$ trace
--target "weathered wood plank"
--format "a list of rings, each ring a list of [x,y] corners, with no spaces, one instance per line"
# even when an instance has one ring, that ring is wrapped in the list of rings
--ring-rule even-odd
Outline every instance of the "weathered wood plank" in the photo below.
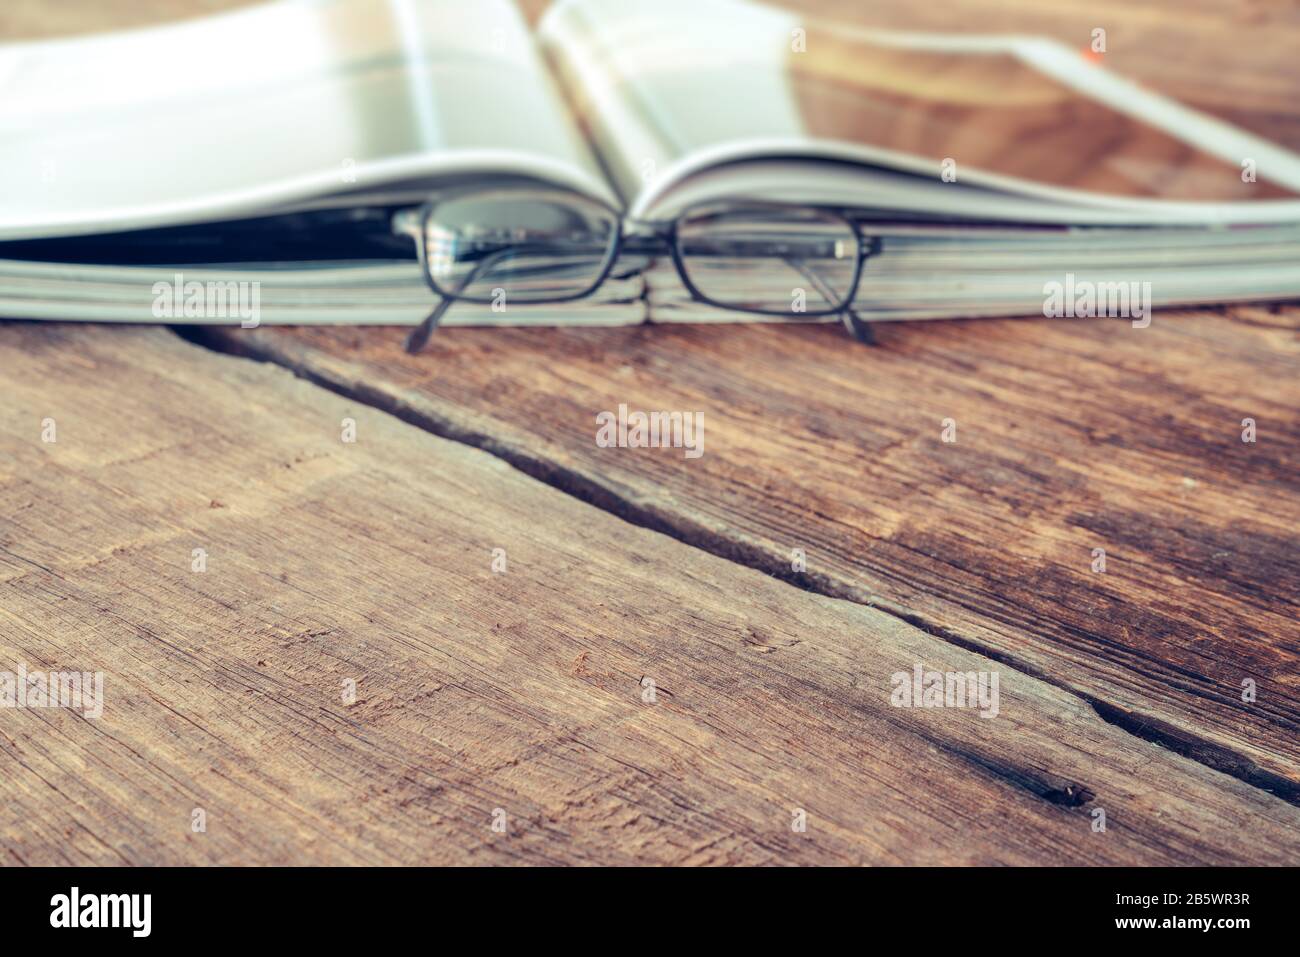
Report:
[[[66,710],[0,708],[0,840],[6,861],[27,863],[360,862],[1293,862],[1299,857],[1300,808],[1116,729],[1076,696],[961,649],[869,607],[815,595],[603,514],[481,452],[431,435],[268,366],[212,354],[161,330],[31,324],[0,326],[0,666],[105,671],[105,706],[98,720]],[[920,662],[930,669],[999,672],[1000,712],[890,707],[890,675]],[[506,549],[507,571],[492,573],[492,548]],[[808,811],[807,832],[791,830],[793,808]],[[206,810],[206,833],[191,832],[192,809]],[[491,830],[495,808],[507,812],[508,834]],[[343,419],[356,419],[356,443],[341,441]],[[1107,810],[1107,831],[1093,832],[1094,808]],[[206,550],[206,571],[193,571],[192,549]],[[656,702],[643,701],[645,676],[658,687]],[[357,701],[346,704],[340,689],[354,679]]]
[[[1300,149],[1300,63],[1294,53],[1300,40],[1300,9],[1292,4],[1264,4],[1243,0],[1148,0],[1138,5],[1125,0],[1084,0],[1046,4],[1030,0],[947,0],[940,4],[922,4],[904,0],[881,0],[868,4],[847,0],[787,0],[784,5],[846,22],[882,29],[1046,36],[1090,54],[1094,29],[1105,30],[1106,49],[1099,61],[1121,75],[1291,149]]]
[[[1295,622],[1300,593],[1300,420],[1296,372],[1298,309],[1246,308],[1160,314],[1147,330],[1116,322],[1023,319],[882,326],[878,349],[851,345],[838,328],[645,328],[598,330],[447,330],[418,358],[401,354],[399,331],[320,329],[213,332],[227,346],[265,356],[443,433],[478,444],[587,499],[704,547],[836,596],[880,607],[1101,702],[1108,717],[1294,800],[1300,791],[1300,630]],[[632,409],[703,412],[706,454],[690,461],[677,452],[596,448],[594,415],[624,403]],[[1246,417],[1258,423],[1258,442],[1241,442]],[[807,572],[791,571],[795,547],[807,553]],[[956,422],[956,443],[943,442],[943,420]],[[1256,683],[1257,700],[1243,702],[1243,681]],[[1105,573],[1093,571],[1097,548],[1105,550]]]

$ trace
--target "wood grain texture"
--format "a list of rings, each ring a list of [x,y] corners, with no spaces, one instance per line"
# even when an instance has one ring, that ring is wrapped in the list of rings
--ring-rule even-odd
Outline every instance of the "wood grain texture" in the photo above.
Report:
[[[214,355],[161,330],[12,324],[0,328],[0,449],[0,663],[106,672],[104,713],[97,721],[66,710],[0,709],[0,746],[9,769],[0,785],[0,841],[8,863],[590,862],[627,863],[1024,863],[1293,862],[1299,857],[1300,808],[1116,729],[1076,696],[965,651],[874,609],[811,594],[606,515],[523,475],[490,455],[438,438],[265,365]],[[1000,672],[1000,714],[985,720],[974,710],[891,708],[888,675],[918,663],[938,669]],[[490,571],[492,548],[507,549],[507,572]],[[791,831],[793,808],[807,810],[807,833]],[[357,442],[341,442],[342,419],[355,418]],[[193,808],[207,812],[206,833],[190,831]],[[508,834],[490,829],[495,808],[507,812]],[[207,571],[191,571],[194,547],[207,550]],[[342,703],[343,680],[356,680],[357,702]],[[1107,810],[1106,833],[1091,830],[1096,807]],[[55,443],[40,441],[45,418],[57,423]],[[644,677],[657,683],[657,702],[643,701]]]
[[[1300,149],[1300,59],[1294,55],[1300,38],[1300,5],[1270,0],[1082,0],[945,0],[941,3],[916,3],[911,0],[880,0],[867,4],[849,0],[790,0],[782,5],[849,22],[882,29],[1046,36],[1082,51],[1090,50],[1094,29],[1106,30],[1106,51],[1099,61],[1121,75],[1291,149]]]
[[[870,42],[871,33],[844,29],[842,18],[802,18],[805,25],[807,50],[786,54],[791,97],[808,136],[895,150],[927,161],[937,170],[945,158],[955,158],[961,168],[1049,185],[1126,197],[1205,202],[1253,201],[1297,198],[1298,192],[1259,179],[1244,183],[1240,156],[1223,158],[1084,95],[1012,54],[973,55],[969,52],[923,51]],[[1067,59],[1082,55],[1069,48],[1062,55]]]
[[[1300,598],[1300,394],[1296,374],[1300,309],[1242,307],[1224,312],[1161,313],[1146,330],[1115,321],[1011,320],[897,324],[880,327],[881,346],[870,349],[851,343],[838,328],[708,327],[592,330],[447,330],[419,357],[403,355],[398,330],[213,330],[224,347],[267,357],[442,433],[486,448],[571,492],[648,526],[822,592],[882,608],[1096,700],[1111,719],[1295,800],[1300,779],[1300,633],[1295,612]],[[689,461],[679,451],[596,448],[595,415],[624,403],[631,409],[699,411],[706,421],[705,454]],[[1257,443],[1240,440],[1245,417],[1258,423]],[[794,547],[807,554],[806,573],[791,571]],[[943,420],[955,420],[957,442],[942,441]],[[1092,571],[1096,547],[1106,551],[1106,572]],[[1241,700],[1247,679],[1257,682],[1257,701]]]
[[[0,854],[7,863],[669,862],[674,863],[1297,863],[1297,792],[1297,345],[1295,308],[1158,313],[1152,329],[1072,322],[969,322],[885,328],[877,351],[849,346],[835,330],[750,328],[447,332],[418,360],[400,355],[398,331],[257,331],[216,337],[357,397],[347,401],[271,368],[213,355],[156,330],[0,326],[0,666],[104,669],[109,703],[98,721],[64,711],[0,709],[0,746],[12,770],[0,782]],[[1083,48],[1096,26],[1108,30],[1108,66],[1292,148],[1300,147],[1300,12],[1289,5],[1241,2],[911,2],[791,4],[880,28],[1042,33]],[[12,0],[0,7],[0,38],[52,36],[148,23],[241,5],[237,0],[151,0],[133,6]],[[668,451],[595,449],[592,414],[618,404],[706,413],[707,455],[690,464]],[[889,674],[919,662],[934,669],[999,670],[1002,714],[888,707]],[[801,590],[601,513],[572,495],[803,586]],[[573,494],[549,490],[501,463],[501,456]],[[358,419],[360,442],[339,442],[341,417]],[[1239,443],[1242,417],[1259,421],[1259,443]],[[428,435],[429,429],[490,449],[498,459]],[[958,420],[957,445],[939,442],[941,418]],[[508,549],[509,573],[490,574],[494,547]],[[209,549],[209,571],[189,571],[193,547]],[[55,446],[39,442],[45,416],[60,423]],[[1091,548],[1107,548],[1107,573],[1091,573]],[[808,550],[807,573],[790,571],[791,548]],[[808,833],[790,831],[792,808],[808,810]],[[510,815],[508,836],[489,828],[496,807]],[[1240,701],[1242,678],[1259,682],[1257,702]],[[207,833],[189,830],[194,807],[208,811]],[[342,680],[358,681],[358,702],[342,704]],[[647,675],[662,689],[656,704],[641,701]],[[1090,830],[1095,808],[1107,809],[1108,832]]]

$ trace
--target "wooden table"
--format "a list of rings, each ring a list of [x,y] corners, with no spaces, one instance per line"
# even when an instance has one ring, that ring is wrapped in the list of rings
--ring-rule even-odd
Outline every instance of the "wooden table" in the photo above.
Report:
[[[0,666],[105,672],[103,716],[51,709],[0,709],[0,843],[8,863],[1109,863],[1300,863],[1300,526],[1299,307],[1270,305],[1158,313],[1152,326],[1058,320],[959,321],[883,327],[877,348],[851,347],[837,328],[731,327],[444,331],[419,358],[402,354],[398,329],[214,330],[186,337],[167,329],[10,322],[0,329]],[[1300,149],[1300,21],[1266,4],[1082,4],[1053,10],[970,1],[937,8],[888,0],[863,13],[847,2],[817,5],[879,26],[1045,33],[1081,46],[1103,25],[1115,66],[1189,102]],[[594,414],[618,406],[703,412],[707,451],[597,448]],[[924,670],[998,673],[999,711],[891,707],[891,675]],[[108,7],[8,3],[0,16],[7,37],[107,26]],[[141,20],[224,5],[157,1],[141,6]],[[1257,422],[1258,441],[1242,443],[1242,419]],[[943,419],[956,420],[957,442],[942,441]]]

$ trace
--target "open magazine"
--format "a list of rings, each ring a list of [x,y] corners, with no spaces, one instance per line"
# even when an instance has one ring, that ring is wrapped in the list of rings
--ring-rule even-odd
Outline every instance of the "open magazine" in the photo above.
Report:
[[[10,185],[0,200],[0,316],[149,322],[238,321],[158,308],[157,281],[257,283],[261,322],[415,325],[430,311],[432,294],[410,238],[393,229],[395,217],[445,191],[477,184],[536,184],[609,207],[633,230],[724,200],[757,200],[841,209],[874,244],[851,307],[864,320],[1044,314],[1046,291],[1059,283],[1064,301],[1090,284],[1143,284],[1149,305],[1300,298],[1300,158],[1276,145],[1144,90],[1056,42],[1012,37],[959,37],[862,31],[744,0],[562,0],[531,30],[510,0],[284,0],[161,28],[88,38],[0,45],[0,177]],[[630,251],[589,299],[498,311],[486,303],[456,303],[444,324],[625,324],[646,321],[748,321],[763,317],[713,308],[690,295],[667,257]],[[739,260],[713,279],[718,288],[752,289],[776,280]]]

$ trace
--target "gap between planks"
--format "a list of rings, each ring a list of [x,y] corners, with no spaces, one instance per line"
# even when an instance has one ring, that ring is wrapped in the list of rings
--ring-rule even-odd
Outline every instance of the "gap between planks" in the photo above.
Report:
[[[444,413],[433,404],[410,401],[401,394],[347,374],[343,362],[326,359],[310,365],[291,349],[274,348],[266,338],[237,336],[215,327],[175,326],[170,329],[184,340],[216,352],[282,366],[298,377],[351,400],[358,401],[441,438],[481,449],[553,488],[634,525],[666,535],[686,545],[771,576],[807,592],[875,608],[952,645],[980,655],[1067,692],[1086,702],[1099,719],[1141,740],[1152,743],[1274,795],[1300,808],[1300,784],[1258,765],[1252,758],[1195,733],[1089,693],[1014,655],[958,633],[898,604],[824,574],[795,571],[773,560],[761,544],[742,541],[692,520],[689,515],[600,483],[559,462],[531,453],[527,443],[511,441],[503,424],[493,430],[493,423],[466,411],[462,418]]]
[[[11,856],[38,863],[55,854],[157,861],[421,861],[433,856],[511,861],[997,863],[1291,863],[1297,850],[1297,809],[1274,797],[1109,726],[1079,697],[1009,669],[1003,683],[1003,722],[888,706],[876,682],[911,662],[976,671],[984,661],[875,609],[788,589],[764,575],[600,514],[472,447],[435,438],[377,409],[349,406],[278,365],[246,363],[194,348],[159,330],[35,326],[7,330],[9,403],[0,417],[16,457],[6,483],[24,556],[3,613],[29,660],[104,660],[121,679],[126,706],[106,726],[31,712],[1,744],[20,764],[1,814]],[[500,527],[523,532],[521,576],[503,590],[462,560],[466,548],[482,555]],[[54,400],[75,411],[85,440],[45,452],[29,431]],[[196,581],[174,559],[199,530],[218,544],[231,572]],[[203,840],[177,839],[176,810],[209,800],[230,813]],[[343,667],[365,676],[372,691],[351,711],[325,695]],[[503,797],[526,824],[506,842],[487,834],[486,816]],[[664,706],[647,713],[630,693],[648,663],[663,680]],[[360,459],[338,450],[337,416],[354,413],[369,438]],[[787,801],[802,794],[822,816],[807,836],[790,836]],[[572,602],[577,585],[592,580],[620,585],[587,607]],[[1090,810],[1108,811],[1109,838],[1089,831]],[[373,601],[352,602],[362,569]],[[86,507],[79,536],[66,525]]]

